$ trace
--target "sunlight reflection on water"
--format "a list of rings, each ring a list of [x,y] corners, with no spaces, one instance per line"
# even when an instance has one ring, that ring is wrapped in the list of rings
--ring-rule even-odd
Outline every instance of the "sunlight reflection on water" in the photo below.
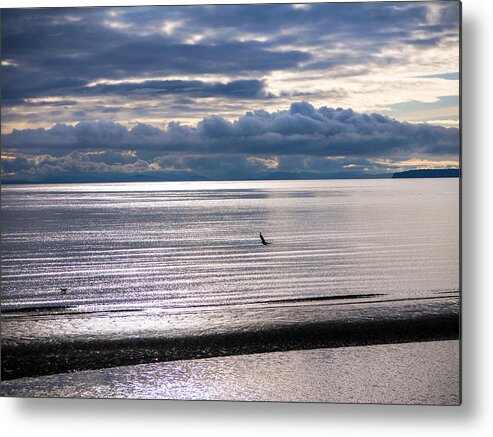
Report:
[[[246,355],[141,365],[17,380],[2,383],[3,395],[34,396],[161,399],[185,399],[359,403],[455,405],[459,404],[459,341],[454,341],[434,342],[282,352]]]
[[[131,302],[148,308],[255,301],[278,298],[289,298],[373,292],[409,296],[458,289],[459,243],[458,180],[434,180],[293,181],[121,184],[93,184],[8,186],[2,190],[2,306],[34,305],[50,302],[60,305],[127,305]],[[260,231],[273,245],[261,246],[258,235]],[[69,293],[59,293],[65,286]]]

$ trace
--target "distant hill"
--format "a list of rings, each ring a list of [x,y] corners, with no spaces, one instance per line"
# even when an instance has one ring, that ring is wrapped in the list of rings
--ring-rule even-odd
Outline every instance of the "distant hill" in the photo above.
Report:
[[[455,169],[433,169],[411,170],[401,172],[397,172],[392,175],[392,178],[453,178],[460,177],[460,169],[453,168]]]
[[[134,182],[146,182],[183,181],[204,181],[208,179],[199,175],[186,172],[169,174],[164,172],[130,173],[99,173],[87,172],[73,175],[74,174],[63,173],[56,176],[52,175],[45,178],[21,179],[2,179],[0,184],[54,184],[77,183],[101,183]]]

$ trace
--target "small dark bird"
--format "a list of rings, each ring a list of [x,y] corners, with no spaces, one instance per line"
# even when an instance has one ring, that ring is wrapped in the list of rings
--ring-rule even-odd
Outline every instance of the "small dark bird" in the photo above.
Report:
[[[67,292],[67,288],[60,288],[60,290],[62,293],[66,293]]]
[[[260,238],[262,242],[263,245],[267,245],[271,243],[267,242],[266,241],[261,233],[260,234]]]

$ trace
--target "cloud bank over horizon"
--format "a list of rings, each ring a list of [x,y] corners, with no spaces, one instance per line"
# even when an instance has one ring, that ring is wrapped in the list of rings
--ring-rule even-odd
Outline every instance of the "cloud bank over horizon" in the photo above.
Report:
[[[219,116],[208,116],[194,127],[171,122],[163,130],[141,122],[130,128],[114,122],[83,122],[73,125],[58,124],[50,128],[16,130],[2,136],[2,143],[7,151],[2,162],[3,174],[14,176],[20,180],[35,180],[37,174],[41,180],[56,179],[55,175],[94,177],[94,173],[104,173],[103,179],[134,173],[157,179],[162,178],[252,179],[267,177],[349,177],[390,173],[402,168],[402,162],[426,167],[431,163],[447,167],[453,166],[459,151],[459,129],[423,124],[410,124],[380,115],[359,113],[349,109],[322,107],[318,109],[306,102],[295,102],[286,110],[271,112],[260,110],[249,112],[232,122]]]

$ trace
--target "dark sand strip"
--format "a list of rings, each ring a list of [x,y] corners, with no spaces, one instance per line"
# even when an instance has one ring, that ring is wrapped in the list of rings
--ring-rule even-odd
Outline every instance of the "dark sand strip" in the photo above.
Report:
[[[1,310],[2,315],[7,315],[11,314],[15,315],[30,314],[43,313],[48,311],[53,312],[65,313],[65,312],[72,307],[66,306],[41,306],[37,307],[32,305],[32,307],[10,308],[6,308]]]
[[[175,338],[159,337],[146,338],[90,340],[70,339],[54,342],[31,342],[19,344],[2,343],[2,379],[6,380],[67,372],[176,360],[279,351],[298,350],[333,347],[340,347],[458,339],[460,331],[459,315],[457,311],[443,311],[435,313],[415,314],[411,317],[391,317],[362,320],[328,320],[323,322],[298,324],[288,326],[245,330],[240,332],[208,334]]]

